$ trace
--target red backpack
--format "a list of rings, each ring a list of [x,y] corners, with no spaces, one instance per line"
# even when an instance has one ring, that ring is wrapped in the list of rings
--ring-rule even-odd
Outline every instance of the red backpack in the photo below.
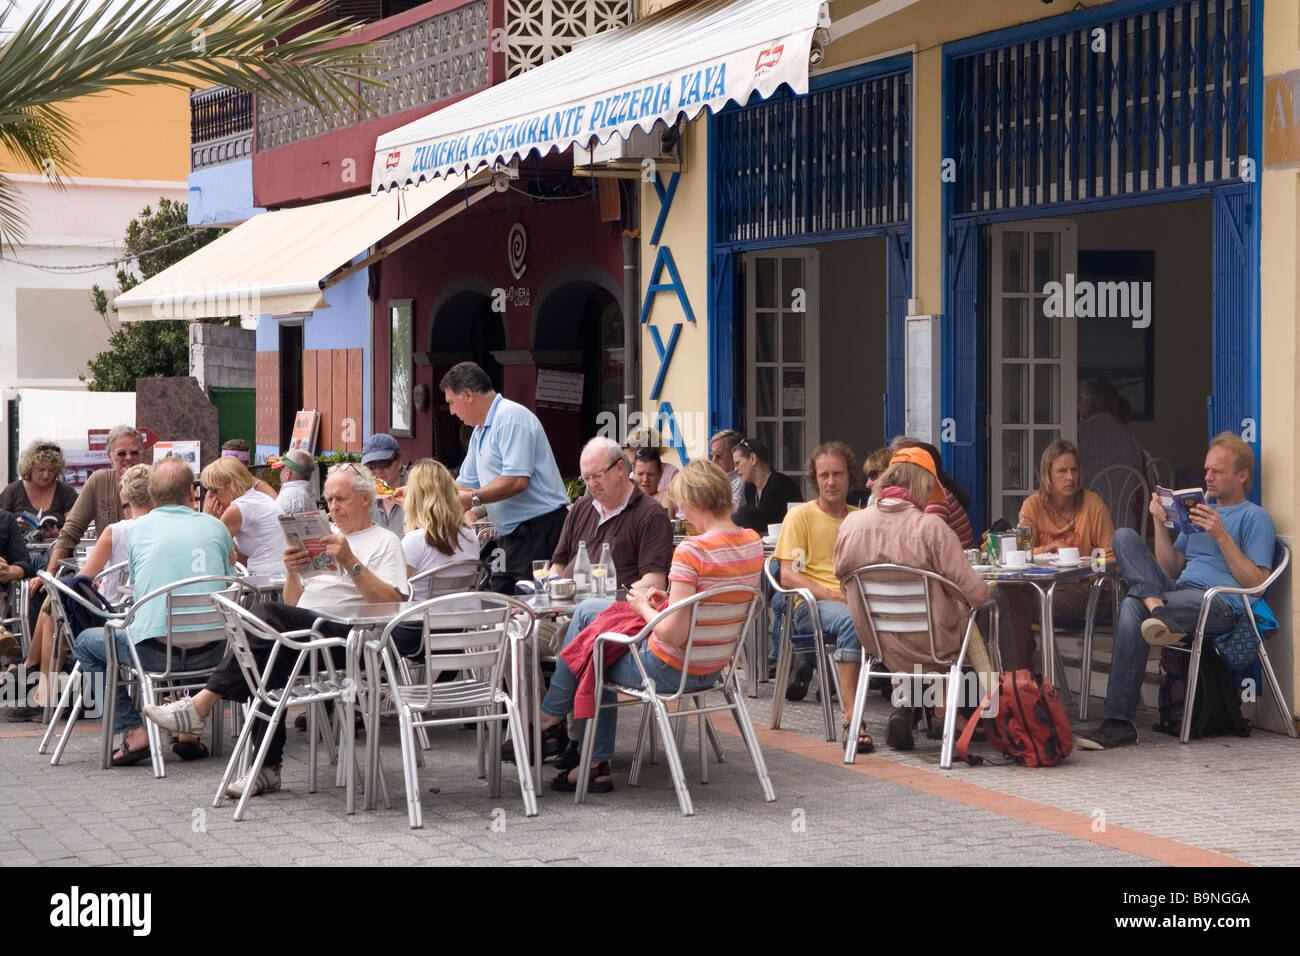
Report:
[[[988,740],[997,749],[1020,765],[1033,767],[1054,766],[1071,754],[1075,742],[1063,707],[1051,682],[1045,681],[1040,685],[1028,669],[1002,672],[997,689],[998,705],[996,714],[988,720]],[[981,758],[966,752],[979,720],[973,714],[956,745],[956,756],[973,766],[981,762]],[[980,706],[981,713],[993,697],[992,688]]]

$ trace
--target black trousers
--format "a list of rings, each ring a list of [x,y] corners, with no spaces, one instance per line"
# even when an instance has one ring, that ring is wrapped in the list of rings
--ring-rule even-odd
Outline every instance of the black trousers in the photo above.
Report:
[[[252,692],[231,649],[206,684],[204,688],[217,693],[224,699],[245,703],[252,698]],[[256,607],[253,613],[270,627],[280,633],[311,628],[318,618],[312,610],[271,601]],[[281,689],[288,681],[296,656],[282,647],[271,674],[265,678],[268,688]],[[394,642],[400,655],[410,656],[422,649],[421,629],[417,626],[410,629],[401,628],[394,633]],[[285,723],[282,718],[274,726],[265,764],[274,767],[282,762],[286,733]],[[249,644],[260,671],[264,671],[274,642],[250,635]],[[348,626],[331,622],[322,622],[317,630],[329,637],[346,637],[349,632]],[[335,666],[342,672],[346,664],[344,648],[332,648],[331,653]],[[257,721],[253,733],[254,746],[260,746],[266,723]]]
[[[505,572],[494,571],[490,583],[491,590],[497,593],[513,594],[518,580],[532,580],[532,561],[537,560],[550,560],[558,543],[568,511],[566,506],[519,524],[511,533],[500,537],[499,546],[504,550]],[[492,560],[491,547],[485,559],[491,568],[497,563]]]

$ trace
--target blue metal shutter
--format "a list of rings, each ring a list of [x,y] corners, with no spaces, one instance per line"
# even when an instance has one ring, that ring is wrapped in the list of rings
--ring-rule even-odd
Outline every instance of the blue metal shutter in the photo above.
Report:
[[[906,230],[897,230],[887,236],[887,321],[886,338],[887,360],[886,391],[884,407],[884,444],[894,436],[903,434],[905,426],[905,322],[908,300],[911,296],[911,259],[910,238]]]
[[[986,404],[981,385],[985,345],[980,318],[980,289],[982,277],[982,228],[975,224],[956,219],[949,224],[948,251],[949,310],[945,332],[945,365],[943,414],[956,422],[954,441],[941,443],[946,469],[966,490],[971,497],[970,519],[977,532],[985,527],[985,426]]]
[[[1255,320],[1255,280],[1259,270],[1254,254],[1252,212],[1249,184],[1215,189],[1213,193],[1213,393],[1209,401],[1208,422],[1210,436],[1226,430],[1241,435],[1251,420],[1254,424],[1251,445],[1256,461],[1250,499],[1259,504],[1262,473],[1259,436],[1260,388],[1260,362],[1258,328]]]
[[[710,434],[741,420],[738,412],[739,392],[736,384],[737,370],[744,368],[737,351],[736,311],[738,279],[737,256],[732,252],[715,248],[711,265],[708,311],[710,356],[708,361],[709,423]]]

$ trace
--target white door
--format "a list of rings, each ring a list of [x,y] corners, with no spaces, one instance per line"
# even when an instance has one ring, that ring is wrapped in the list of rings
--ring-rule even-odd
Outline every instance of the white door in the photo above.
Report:
[[[1058,221],[1032,221],[990,226],[991,244],[990,453],[989,464],[990,521],[1003,517],[1014,525],[1024,498],[1038,489],[1038,465],[1044,448],[1059,439],[1075,439],[1077,412],[1077,354],[1076,321],[1070,308],[1061,318],[1044,315],[1048,282],[1064,283],[1066,275],[1076,273],[1077,243],[1075,223]]]
[[[818,252],[813,248],[752,253],[745,255],[748,430],[773,452],[773,468],[789,475],[802,487],[805,459],[820,440],[819,423]],[[814,491],[804,487],[805,496]]]

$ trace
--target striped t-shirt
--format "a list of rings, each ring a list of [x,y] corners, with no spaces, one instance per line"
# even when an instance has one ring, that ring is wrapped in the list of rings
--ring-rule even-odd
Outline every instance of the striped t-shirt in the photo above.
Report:
[[[944,498],[942,502],[931,501],[924,510],[929,514],[935,514],[942,518],[956,534],[964,549],[972,548],[975,544],[973,529],[967,514],[951,491],[940,485]]]
[[[694,585],[697,592],[735,586],[758,587],[762,567],[763,551],[759,536],[751,529],[717,530],[684,539],[675,550],[668,580]],[[725,618],[705,624],[697,620],[697,630],[692,652],[691,674],[711,674],[725,666],[731,655],[723,653],[735,640],[734,625],[743,622],[743,609],[733,618]],[[653,633],[649,640],[650,649],[660,660],[680,670],[683,664],[682,649],[662,644]],[[719,602],[743,605],[749,599],[745,594],[734,592],[719,598]],[[711,640],[707,635],[712,626],[725,632],[723,636]],[[718,651],[710,653],[710,647],[718,647]]]

